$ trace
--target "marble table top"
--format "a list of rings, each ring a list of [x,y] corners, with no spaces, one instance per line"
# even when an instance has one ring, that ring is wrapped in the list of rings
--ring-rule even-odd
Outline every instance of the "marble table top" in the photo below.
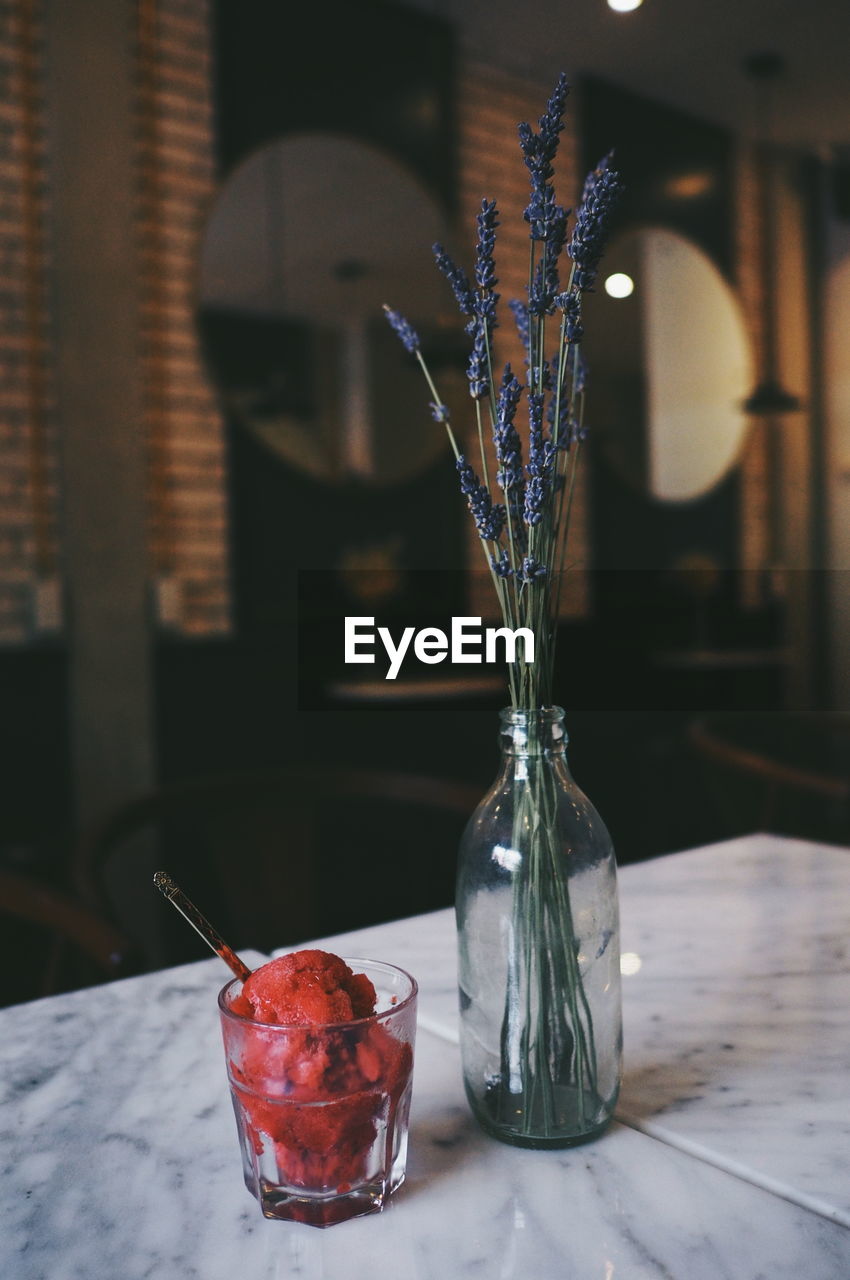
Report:
[[[624,1077],[618,1115],[632,1126],[850,1226],[850,850],[766,835],[755,835],[624,867],[619,871],[623,965]],[[453,913],[445,911],[334,938],[332,946],[366,954],[388,941],[401,948],[420,977],[420,1024],[458,1042]]]
[[[287,1279],[326,1280],[451,1280],[483,1276],[497,1280],[670,1280],[753,1280],[762,1276],[833,1280],[850,1276],[847,999],[850,851],[757,835],[628,867],[621,872],[626,1070],[619,1122],[596,1144],[561,1152],[520,1151],[492,1141],[477,1130],[463,1097],[457,1043],[453,921],[448,910],[325,940],[335,950],[393,960],[417,974],[421,989],[408,1179],[385,1213],[320,1231],[298,1224],[265,1221],[242,1181],[213,996],[226,976],[216,959],[0,1011],[0,1184],[0,1276],[10,1280]]]

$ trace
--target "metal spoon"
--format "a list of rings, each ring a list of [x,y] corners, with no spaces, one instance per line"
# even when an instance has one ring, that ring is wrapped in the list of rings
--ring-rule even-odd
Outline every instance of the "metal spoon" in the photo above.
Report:
[[[226,963],[237,978],[244,982],[250,976],[251,971],[214,929],[208,921],[165,871],[157,871],[153,878],[154,883],[163,895],[182,915],[217,955]]]

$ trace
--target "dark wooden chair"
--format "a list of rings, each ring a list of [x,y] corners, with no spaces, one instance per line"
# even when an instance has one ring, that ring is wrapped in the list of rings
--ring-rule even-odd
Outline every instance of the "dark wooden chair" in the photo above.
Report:
[[[690,723],[688,734],[690,745],[703,766],[706,786],[726,835],[734,835],[759,830],[850,845],[850,716],[822,713],[727,713],[708,714]]]
[[[82,898],[99,909],[115,914],[116,900],[129,874],[137,879],[129,896],[152,893],[149,874],[155,862],[170,872],[233,945],[267,949],[449,904],[452,898],[456,847],[465,823],[481,797],[480,788],[446,780],[384,771],[331,768],[278,768],[264,771],[197,778],[170,785],[127,804],[109,818],[77,851],[75,877]],[[180,919],[163,905],[158,963],[174,963],[202,954],[202,945]],[[128,846],[142,837],[149,841],[147,853],[133,862],[126,857]],[[123,919],[121,924],[135,935],[132,920]]]
[[[138,963],[130,941],[99,913],[59,890],[20,872],[0,867],[0,913],[7,919],[3,933],[4,975],[0,988],[3,1003],[13,1003],[123,976],[135,970]]]

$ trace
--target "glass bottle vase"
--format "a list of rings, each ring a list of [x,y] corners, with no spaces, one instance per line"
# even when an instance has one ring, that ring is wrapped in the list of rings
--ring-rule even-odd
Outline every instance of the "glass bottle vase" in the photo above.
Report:
[[[561,707],[533,711],[506,709],[501,714],[502,767],[495,782],[470,819],[460,845],[456,902],[458,936],[461,1042],[465,1088],[475,1116],[485,1131],[506,1142],[529,1147],[563,1147],[589,1140],[601,1133],[612,1116],[619,1088],[622,1038],[616,865],[610,837],[597,812],[570,775],[565,754],[566,738]]]

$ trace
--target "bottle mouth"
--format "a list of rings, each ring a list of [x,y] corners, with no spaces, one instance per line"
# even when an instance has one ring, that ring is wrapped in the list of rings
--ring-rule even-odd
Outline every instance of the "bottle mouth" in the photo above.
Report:
[[[557,704],[549,707],[530,709],[507,707],[500,712],[500,730],[504,748],[516,752],[562,751],[567,744],[567,735],[564,725],[564,709]]]
[[[563,720],[565,713],[563,708],[556,704],[551,706],[531,709],[511,707],[503,708],[500,713],[501,724],[506,727],[521,726],[527,726],[534,723],[541,725],[555,724]]]

